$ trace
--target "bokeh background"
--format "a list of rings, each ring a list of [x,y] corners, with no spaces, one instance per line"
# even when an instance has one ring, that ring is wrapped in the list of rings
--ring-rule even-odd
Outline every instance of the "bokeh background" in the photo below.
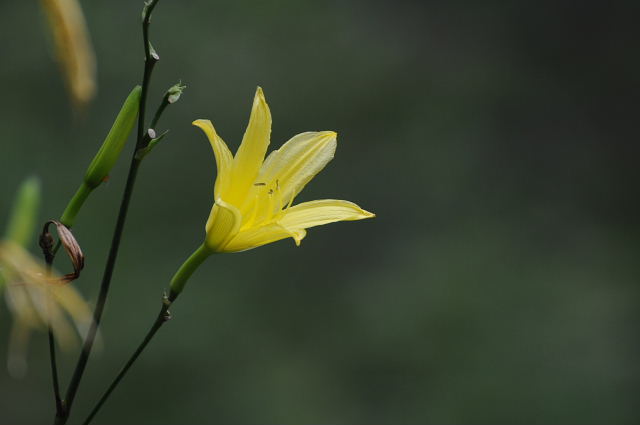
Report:
[[[474,1],[161,1],[153,17],[152,40],[161,57],[153,77],[151,105],[179,78],[189,86],[181,101],[167,111],[159,128],[172,130],[141,169],[104,321],[102,350],[92,357],[71,422],[80,421],[152,322],[168,279],[186,256],[200,243],[211,202],[215,165],[206,138],[189,123],[196,118],[210,118],[233,149],[242,138],[256,84],[263,86],[273,114],[272,147],[305,130],[338,130],[340,142],[335,160],[305,189],[299,201],[328,197],[353,200],[379,215],[374,220],[335,224],[311,230],[300,248],[287,240],[245,253],[215,257],[200,268],[172,310],[174,319],[164,328],[94,422],[130,424],[224,423],[231,424],[550,424],[628,424],[640,422],[638,218],[638,112],[640,80],[638,2]],[[45,190],[42,219],[59,216],[128,92],[141,78],[140,1],[83,2],[98,61],[98,95],[84,114],[73,114],[52,50],[50,37],[37,2],[0,1],[0,147],[0,222],[4,223],[17,186],[27,175],[39,175]],[[89,260],[78,286],[90,300],[95,300],[128,164],[123,157],[108,182],[90,198],[74,229]],[[32,339],[27,378],[17,381],[0,371],[0,424],[37,424],[49,422],[53,412],[45,335]],[[4,364],[10,318],[4,305],[0,309],[0,363]],[[61,353],[63,383],[67,382],[77,351]]]

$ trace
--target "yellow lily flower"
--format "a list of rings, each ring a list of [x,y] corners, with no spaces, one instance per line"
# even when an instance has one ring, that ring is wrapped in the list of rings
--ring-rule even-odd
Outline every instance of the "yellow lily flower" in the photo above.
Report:
[[[198,119],[192,123],[202,129],[208,138],[213,149],[217,166],[217,175],[214,187],[215,201],[206,224],[206,247],[213,252],[236,252],[250,249],[292,236],[298,246],[305,236],[307,228],[339,221],[358,220],[376,216],[349,201],[329,199],[306,202],[292,206],[294,199],[309,181],[333,158],[337,142],[337,134],[331,131],[307,132],[296,135],[264,159],[270,141],[271,125],[271,115],[262,90],[258,86],[255,96],[248,126],[236,155],[232,155],[224,141],[220,138],[209,120]]]

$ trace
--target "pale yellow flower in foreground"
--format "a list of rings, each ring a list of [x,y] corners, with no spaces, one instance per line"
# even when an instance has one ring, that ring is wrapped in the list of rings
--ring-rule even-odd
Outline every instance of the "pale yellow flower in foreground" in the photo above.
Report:
[[[290,237],[298,244],[305,237],[307,228],[339,221],[366,219],[376,216],[349,201],[329,199],[305,202],[292,206],[294,199],[304,187],[334,157],[337,133],[330,131],[300,133],[264,159],[270,141],[271,125],[271,115],[262,90],[258,87],[255,96],[248,126],[236,155],[232,155],[224,141],[220,138],[209,120],[197,120],[192,123],[203,130],[211,143],[217,164],[217,176],[214,188],[215,201],[206,225],[206,248],[216,252],[235,252],[249,249]]]
[[[46,268],[18,244],[8,241],[0,241],[0,292],[4,291],[8,306],[13,316],[13,325],[9,347],[8,366],[10,373],[15,376],[23,375],[26,368],[25,354],[30,333],[34,330],[43,329],[50,325],[57,340],[62,347],[72,345],[77,332],[83,332],[91,320],[91,311],[82,297],[70,284],[61,283],[59,275],[47,273]]]
[[[65,76],[68,89],[74,102],[78,106],[82,106],[92,99],[96,91],[95,62],[95,57],[81,7],[77,0],[40,0],[46,13],[53,35],[57,56]]]

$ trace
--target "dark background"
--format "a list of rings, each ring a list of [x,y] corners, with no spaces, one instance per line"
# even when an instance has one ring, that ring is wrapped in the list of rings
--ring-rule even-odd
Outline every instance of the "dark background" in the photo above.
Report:
[[[161,57],[153,78],[151,105],[179,78],[189,86],[181,101],[167,111],[160,127],[172,131],[142,166],[104,321],[102,350],[91,359],[71,421],[79,423],[153,320],[162,292],[175,269],[201,241],[212,198],[215,164],[205,137],[189,123],[196,118],[209,118],[234,150],[243,135],[256,85],[262,85],[273,114],[272,148],[303,130],[337,130],[340,138],[336,158],[305,190],[298,201],[322,198],[349,199],[378,214],[376,219],[311,229],[299,249],[289,240],[247,252],[214,257],[199,269],[172,310],[173,316],[94,423],[153,424],[196,423],[259,424],[512,424],[628,424],[640,422],[638,219],[638,111],[640,80],[638,2],[474,1],[378,2],[366,1],[161,1],[153,18],[152,40]],[[5,221],[15,189],[27,175],[40,175],[45,191],[41,220],[60,215],[130,88],[141,78],[140,1],[83,2],[98,59],[98,95],[83,117],[72,113],[37,2],[0,0],[0,220]],[[92,195],[74,228],[89,261],[78,287],[93,302],[106,255],[129,160],[122,158],[109,181]],[[45,335],[33,337],[26,380],[15,380],[0,372],[0,424],[48,423],[53,413]],[[0,310],[0,363],[4,363],[10,318],[4,305]],[[61,355],[63,382],[67,383],[78,347]]]

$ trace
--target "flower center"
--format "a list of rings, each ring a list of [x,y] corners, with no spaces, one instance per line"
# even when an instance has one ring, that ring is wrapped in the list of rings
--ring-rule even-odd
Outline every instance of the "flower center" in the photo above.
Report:
[[[270,183],[264,182],[258,182],[254,183],[250,196],[251,201],[248,202],[248,206],[243,213],[243,223],[241,226],[241,230],[266,224],[276,219],[278,215],[289,208],[293,202],[295,192],[292,193],[286,204],[284,198],[284,192],[280,185],[279,179],[276,179]]]

